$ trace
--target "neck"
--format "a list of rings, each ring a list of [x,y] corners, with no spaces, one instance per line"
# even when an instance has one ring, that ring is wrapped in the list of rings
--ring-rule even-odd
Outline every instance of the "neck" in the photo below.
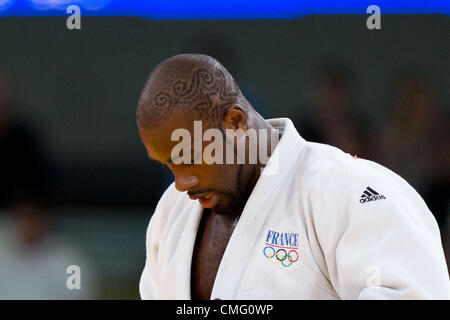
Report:
[[[248,124],[248,128],[252,128],[258,130],[267,130],[266,141],[267,148],[266,146],[267,159],[270,157],[277,144],[279,139],[275,141],[272,146],[271,131],[272,130],[276,129],[269,123],[260,115],[255,112],[249,115]],[[250,167],[246,171],[248,172],[246,182],[246,201],[251,194],[259,178],[264,167],[267,163],[267,161],[262,161],[258,155],[258,164],[244,165]],[[259,140],[258,142],[258,154],[259,156]],[[282,138],[280,134],[278,138]]]

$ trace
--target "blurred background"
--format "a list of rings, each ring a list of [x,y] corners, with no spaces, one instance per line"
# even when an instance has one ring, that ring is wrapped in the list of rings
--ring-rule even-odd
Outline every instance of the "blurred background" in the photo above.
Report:
[[[215,57],[232,73],[249,101],[265,118],[288,117],[292,119],[301,135],[308,140],[332,144],[353,155],[378,162],[400,174],[423,196],[439,225],[448,261],[450,257],[449,196],[450,170],[449,93],[450,81],[448,17],[439,15],[383,15],[381,30],[367,30],[366,15],[323,15],[291,20],[152,21],[138,18],[108,18],[82,17],[82,30],[66,29],[66,17],[0,18],[0,298],[75,299],[137,299],[139,278],[145,261],[145,232],[156,203],[172,179],[170,173],[148,159],[139,138],[135,120],[137,100],[148,74],[157,63],[173,55],[186,52],[206,53]],[[77,264],[81,270],[81,290],[68,290],[66,267]]]

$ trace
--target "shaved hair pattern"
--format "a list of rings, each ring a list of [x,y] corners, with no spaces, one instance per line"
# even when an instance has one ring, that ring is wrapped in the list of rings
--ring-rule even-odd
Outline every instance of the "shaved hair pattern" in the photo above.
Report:
[[[167,118],[176,108],[188,113],[197,113],[210,127],[219,124],[227,108],[235,103],[249,104],[243,97],[237,84],[225,68],[213,58],[203,55],[181,55],[165,61],[152,72],[146,84],[138,104],[137,121],[142,128],[155,127]],[[174,73],[178,73],[177,78],[173,79],[170,74],[171,68],[164,70],[166,61],[170,64],[171,59],[177,59],[181,60],[177,62],[181,65]],[[186,60],[191,63],[191,67],[185,67]]]

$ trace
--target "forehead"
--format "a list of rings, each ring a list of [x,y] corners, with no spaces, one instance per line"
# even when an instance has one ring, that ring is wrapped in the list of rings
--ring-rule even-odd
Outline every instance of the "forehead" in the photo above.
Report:
[[[171,140],[172,133],[177,129],[185,129],[189,131],[191,138],[194,137],[194,121],[199,119],[189,116],[184,112],[175,110],[163,121],[154,128],[145,129],[139,128],[139,133],[144,144],[147,150],[148,155],[153,159],[158,161],[163,162],[170,158],[172,148],[182,140],[172,141]]]

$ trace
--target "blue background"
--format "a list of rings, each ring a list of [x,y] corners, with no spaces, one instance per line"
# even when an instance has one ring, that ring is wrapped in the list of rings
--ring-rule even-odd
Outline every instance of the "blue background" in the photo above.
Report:
[[[183,1],[179,0],[151,0],[147,1],[141,0],[0,0],[0,17],[5,16],[60,16],[67,15],[66,10],[69,5],[74,4],[80,6],[83,15],[92,16],[138,16],[157,20],[176,19],[294,19],[302,16],[314,14],[365,14],[368,6],[377,4],[381,9],[381,14],[449,14],[450,1],[446,0],[393,1],[379,0],[362,1],[358,0],[306,0],[302,1],[288,0],[228,0],[224,1],[198,0]]]

